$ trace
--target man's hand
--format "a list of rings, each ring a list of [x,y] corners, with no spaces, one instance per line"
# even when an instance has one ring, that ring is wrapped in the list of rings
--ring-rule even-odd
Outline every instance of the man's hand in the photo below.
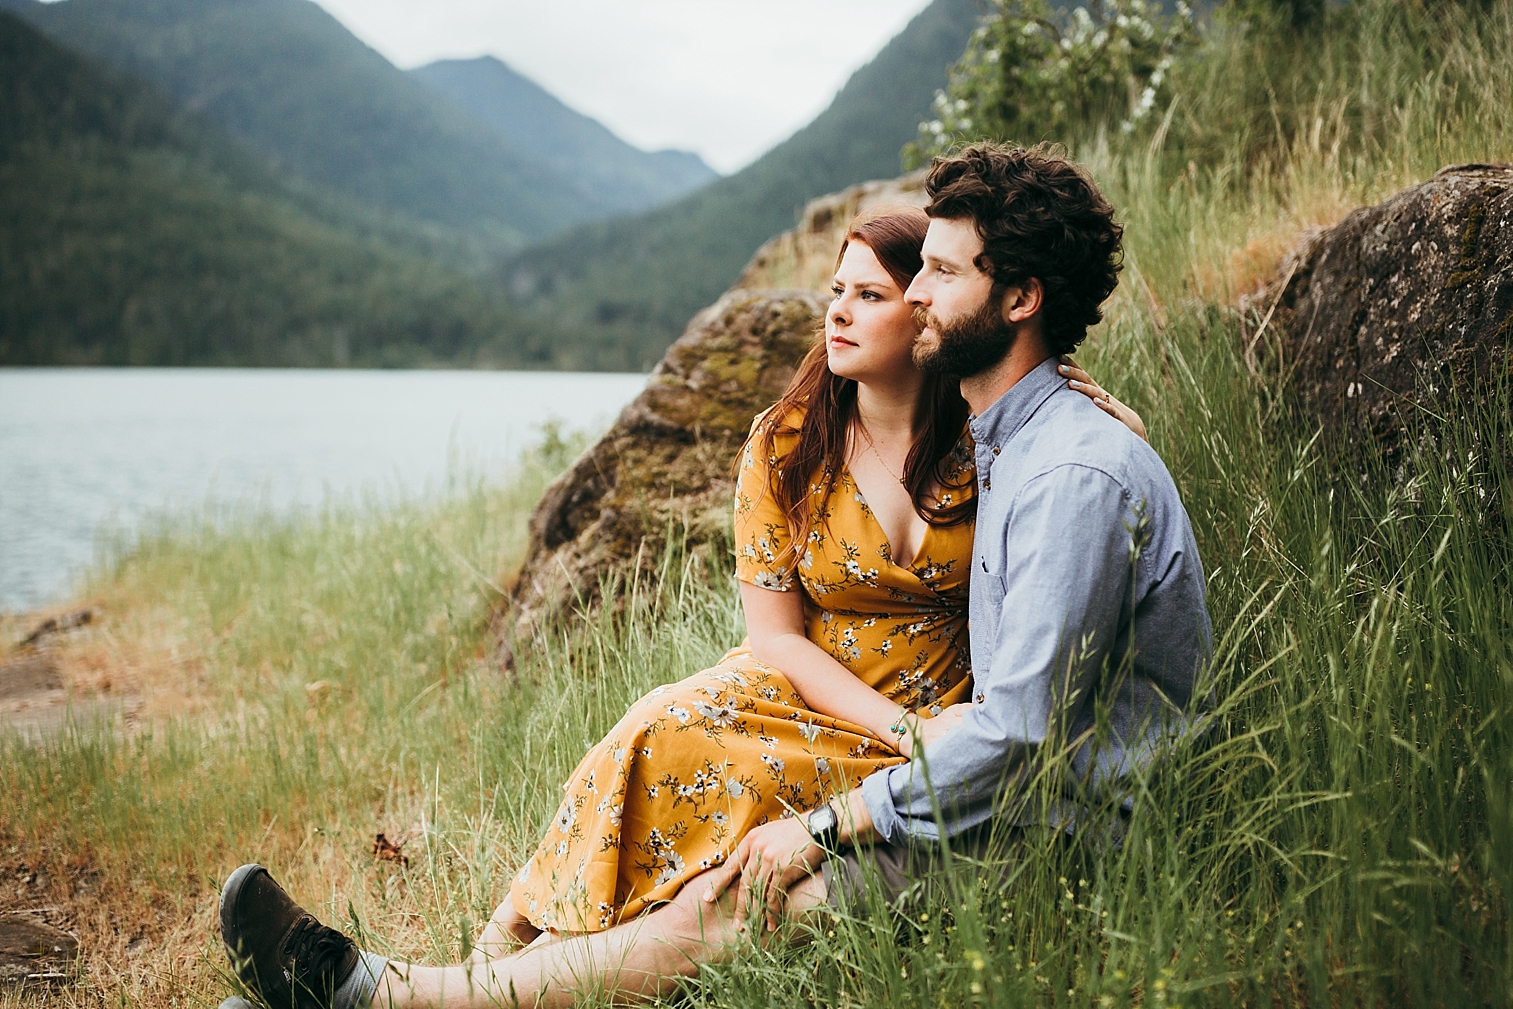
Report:
[[[796,817],[788,817],[756,827],[743,839],[731,861],[740,863],[740,884],[736,899],[735,916],[737,923],[743,922],[764,910],[767,930],[774,930],[781,917],[788,888],[818,869],[824,856],[823,849],[814,842],[802,821]],[[759,909],[753,896],[764,892],[766,907]],[[706,892],[705,900],[717,899],[719,893]]]
[[[962,724],[963,715],[973,706],[969,703],[963,702],[946,707],[940,714],[932,718],[923,718],[913,714],[909,723],[910,731],[902,738],[899,752],[904,756],[912,759],[925,747],[948,734]]]

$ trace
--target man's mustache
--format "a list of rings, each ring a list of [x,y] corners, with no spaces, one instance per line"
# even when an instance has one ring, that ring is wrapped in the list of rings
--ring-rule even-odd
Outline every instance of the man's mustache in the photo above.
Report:
[[[920,332],[927,328],[933,329],[938,335],[940,331],[939,320],[923,306],[918,306],[913,311],[913,318]]]

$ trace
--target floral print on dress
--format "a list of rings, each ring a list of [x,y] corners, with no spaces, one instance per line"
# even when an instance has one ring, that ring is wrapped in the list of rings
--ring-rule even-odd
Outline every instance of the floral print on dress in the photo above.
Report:
[[[513,902],[537,927],[562,932],[602,931],[674,896],[688,879],[724,862],[751,827],[808,810],[903,757],[862,727],[809,709],[781,672],[756,660],[744,643],[710,669],[645,694],[587,755],[565,785],[563,802],[536,851],[511,886]],[[742,451],[735,495],[736,572],[739,579],[762,588],[802,592],[807,635],[871,688],[927,716],[970,695],[965,608],[972,542],[972,524],[930,528],[912,565],[894,563],[885,536],[847,470],[842,469],[828,494],[818,475],[810,481],[813,526],[803,556],[792,568],[780,563],[792,537],[768,485],[778,457],[792,445],[791,436],[777,438],[771,453],[763,454],[760,436],[751,437]],[[972,449],[966,434],[952,456],[957,500],[972,493]],[[784,426],[797,428],[797,413]]]

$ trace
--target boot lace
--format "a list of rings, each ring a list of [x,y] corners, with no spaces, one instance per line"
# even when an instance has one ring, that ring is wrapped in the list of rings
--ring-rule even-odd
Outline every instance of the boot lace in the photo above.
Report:
[[[283,953],[287,957],[292,980],[316,993],[328,994],[340,980],[334,976],[352,944],[352,940],[336,929],[323,925],[308,913],[296,924],[283,945]]]

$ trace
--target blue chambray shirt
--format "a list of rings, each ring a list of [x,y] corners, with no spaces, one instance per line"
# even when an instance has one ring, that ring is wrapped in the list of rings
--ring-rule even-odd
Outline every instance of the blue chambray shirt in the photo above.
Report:
[[[1077,786],[1113,781],[1150,758],[1164,735],[1190,730],[1196,680],[1213,647],[1203,571],[1186,512],[1164,463],[1147,444],[1081,394],[1068,389],[1052,357],[1022,379],[969,425],[976,444],[979,495],[969,602],[969,632],[975,684],[972,705],[961,727],[926,748],[922,756],[949,837],[982,823],[999,808],[1015,824],[1036,822],[1057,803],[999,806],[1027,779],[1036,749],[1058,727],[1072,744],[1069,775]],[[877,831],[891,843],[939,837],[937,818],[918,760],[877,771],[862,783],[863,796]],[[1107,709],[1105,738],[1094,741],[1095,709]]]

